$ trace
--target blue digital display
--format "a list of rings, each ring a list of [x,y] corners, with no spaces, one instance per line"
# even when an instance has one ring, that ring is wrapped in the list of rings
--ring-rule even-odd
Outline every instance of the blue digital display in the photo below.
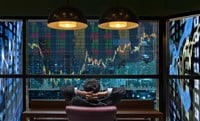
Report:
[[[22,74],[22,21],[15,20],[11,21],[5,21],[1,20],[0,23],[0,74],[3,75]],[[21,115],[23,108],[23,84],[22,79],[18,78],[0,78],[0,121],[21,121]]]
[[[21,114],[23,110],[23,83],[22,79],[18,78],[0,78],[0,121],[21,121],[21,116],[18,114]]]
[[[169,53],[170,59],[169,74],[172,75],[199,75],[200,73],[199,67],[200,67],[199,63],[200,63],[199,53],[200,47],[199,43],[200,37],[200,32],[199,34],[200,28],[200,20],[199,16],[195,16],[191,17],[186,17],[176,20],[178,19],[174,19],[170,20],[169,25]]]
[[[22,21],[0,21],[0,74],[21,74],[22,72]]]
[[[195,76],[200,74],[200,69],[199,71],[200,63],[199,53],[200,51],[200,15],[194,15],[190,16],[186,16],[178,18],[171,19],[169,22],[169,61],[169,75],[184,76],[182,75],[192,76],[190,77]],[[200,102],[199,98],[200,94],[199,88],[200,86],[199,79],[191,79],[183,78],[185,79],[179,78],[174,78],[169,80],[169,110],[168,108],[169,113],[169,117],[170,121],[198,121],[200,120],[200,116],[199,114],[200,108],[199,104]]]

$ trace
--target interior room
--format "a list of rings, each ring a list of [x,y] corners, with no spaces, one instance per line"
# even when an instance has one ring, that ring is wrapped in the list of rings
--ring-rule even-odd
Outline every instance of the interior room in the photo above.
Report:
[[[61,90],[67,86],[72,86],[75,95],[77,95],[77,90],[84,91],[84,83],[91,79],[97,79],[100,86],[99,92],[106,92],[106,96],[110,96],[109,89],[112,88],[111,95],[115,88],[122,88],[126,90],[121,98],[120,102],[115,105],[116,108],[114,116],[115,120],[120,121],[200,121],[200,69],[200,61],[199,56],[200,46],[199,42],[200,38],[200,1],[192,1],[184,0],[180,1],[168,0],[139,1],[129,0],[56,0],[28,1],[23,0],[13,1],[8,0],[4,1],[0,1],[0,104],[0,121],[59,121],[74,120],[69,119],[70,115],[67,110],[70,104]]]

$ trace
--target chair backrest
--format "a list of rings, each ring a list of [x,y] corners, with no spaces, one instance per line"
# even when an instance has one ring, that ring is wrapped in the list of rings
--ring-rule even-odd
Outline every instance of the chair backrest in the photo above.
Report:
[[[94,107],[90,107],[74,106],[66,106],[67,118],[68,116],[69,121],[114,121],[116,117],[116,114],[117,110],[116,106],[110,106]]]

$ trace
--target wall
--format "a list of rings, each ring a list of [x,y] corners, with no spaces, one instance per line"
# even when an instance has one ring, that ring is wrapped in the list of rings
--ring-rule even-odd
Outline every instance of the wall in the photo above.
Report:
[[[198,0],[189,1],[187,0],[176,1],[172,0],[155,0],[151,1],[147,0],[137,0],[139,1],[133,0],[82,0],[70,0],[72,1],[66,0],[31,0],[33,1],[25,0],[19,0],[15,1],[7,0],[1,0],[0,3],[0,16],[48,16],[49,12],[53,9],[68,3],[75,6],[79,8],[86,13],[87,16],[96,16],[100,15],[101,12],[110,6],[114,4],[117,4],[124,5],[130,8],[135,11],[135,13],[139,16],[160,16],[169,15],[177,13],[181,13],[187,11],[196,10],[200,9],[200,1]]]

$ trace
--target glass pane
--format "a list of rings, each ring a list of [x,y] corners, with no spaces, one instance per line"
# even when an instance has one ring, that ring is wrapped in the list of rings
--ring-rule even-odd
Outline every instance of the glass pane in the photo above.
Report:
[[[117,31],[103,30],[98,28],[98,20],[88,20],[89,27],[85,30],[71,31],[66,31],[54,30],[47,27],[46,20],[29,20],[27,23],[27,73],[30,74],[79,74],[98,74],[103,75],[107,74],[116,75],[147,75],[158,74],[158,47],[159,43],[158,32],[158,21],[140,21],[140,27],[136,29],[123,31]]]
[[[23,29],[22,22],[23,21],[18,20],[0,20],[0,74],[21,74],[22,72],[22,43],[23,37],[22,32],[23,34],[22,27]]]
[[[125,87],[126,91],[126,93],[123,98],[124,99],[132,99],[151,100],[155,100],[156,103],[158,100],[158,80],[156,79],[145,78],[141,79],[133,79],[113,78],[102,78],[97,80],[101,81],[100,82],[101,86],[101,90],[105,90],[109,87]],[[60,87],[62,87],[68,85],[72,85],[76,87],[81,90],[83,90],[83,83],[84,83],[86,79],[76,78],[29,78],[31,79],[27,79],[27,84],[28,88],[27,92],[29,93],[29,99],[64,99],[63,95],[60,92]]]
[[[18,78],[0,78],[0,121],[21,121],[21,115],[18,115],[22,113],[23,109],[23,83],[22,79]]]
[[[168,117],[170,121],[199,121],[200,119],[199,111],[200,111],[199,101],[200,93],[200,80],[198,79],[170,79],[169,82],[169,87],[168,98],[169,100]]]
[[[200,28],[200,15],[195,15],[191,16],[187,16],[179,18],[171,19],[169,22],[169,58],[169,74],[172,75],[199,75],[200,73],[200,69],[199,71],[200,65],[200,57],[199,59],[200,45],[199,43],[200,39],[200,32],[199,34]]]

